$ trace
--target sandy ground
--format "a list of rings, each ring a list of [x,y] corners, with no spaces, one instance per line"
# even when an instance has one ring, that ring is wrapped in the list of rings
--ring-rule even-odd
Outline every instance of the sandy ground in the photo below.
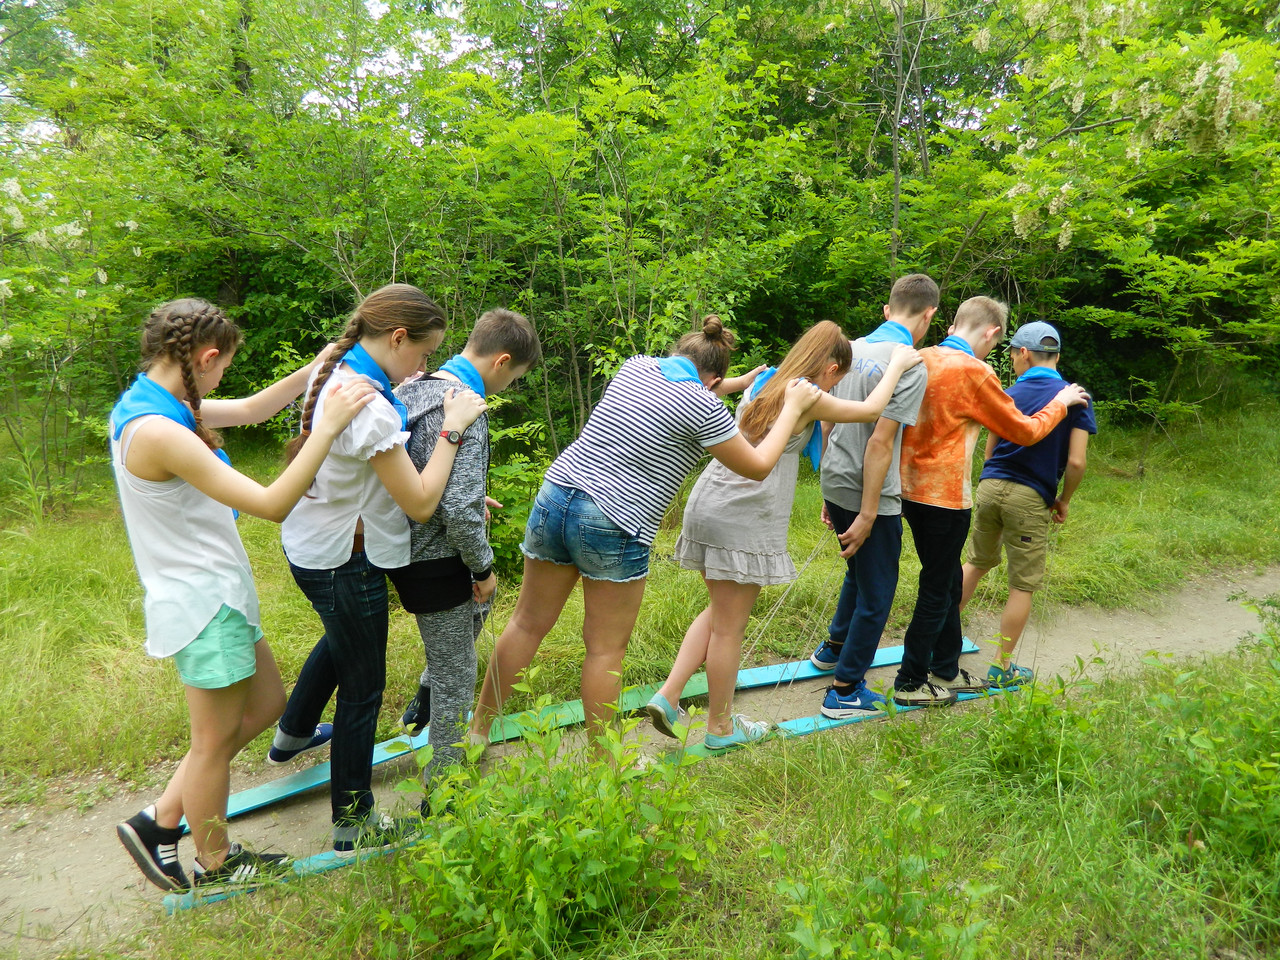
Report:
[[[7,841],[0,851],[0,955],[44,957],[93,948],[147,929],[163,920],[162,894],[143,879],[114,836],[114,825],[153,799],[151,794],[119,792],[85,810],[50,807],[10,808],[0,812],[0,830]],[[1280,566],[1266,571],[1224,575],[1190,582],[1178,593],[1160,598],[1144,608],[1115,611],[1067,607],[1032,621],[1016,659],[1041,674],[1070,674],[1081,657],[1091,672],[1131,666],[1148,650],[1183,658],[1224,651],[1259,625],[1235,595],[1265,596],[1280,593]],[[322,789],[234,821],[231,834],[253,848],[305,856],[328,849],[328,793]],[[738,694],[737,708],[752,716],[776,721],[816,714],[824,688],[823,680],[814,680]],[[413,774],[409,760],[382,765],[375,783],[381,805],[394,806],[393,784]],[[232,790],[242,790],[280,775],[278,768],[235,771]],[[977,642],[996,633],[997,617],[981,614],[967,619],[967,632]],[[969,670],[984,673],[989,657],[984,651],[965,658]],[[892,682],[892,667],[871,673],[871,684]],[[65,796],[82,795],[95,784],[82,782],[65,791]],[[184,862],[193,855],[189,844],[183,843]]]

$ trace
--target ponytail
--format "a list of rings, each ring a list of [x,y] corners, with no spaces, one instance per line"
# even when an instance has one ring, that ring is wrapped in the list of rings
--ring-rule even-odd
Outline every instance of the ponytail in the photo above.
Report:
[[[286,449],[286,457],[290,462],[295,457],[311,432],[317,401],[334,368],[363,337],[388,334],[397,329],[404,329],[411,341],[420,342],[435,332],[444,330],[448,324],[443,310],[421,290],[411,285],[398,283],[384,286],[371,293],[356,306],[332,351],[314,377],[303,405],[300,434],[292,439]]]

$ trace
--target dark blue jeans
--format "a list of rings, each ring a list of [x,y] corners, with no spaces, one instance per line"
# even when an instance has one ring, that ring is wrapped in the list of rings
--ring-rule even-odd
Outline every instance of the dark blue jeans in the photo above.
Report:
[[[931,672],[944,679],[954,679],[958,674],[963,640],[959,610],[963,577],[961,559],[970,524],[971,509],[950,509],[903,500],[903,515],[909,525],[921,566],[915,608],[904,639],[904,653],[894,687],[913,687],[925,682]]]
[[[838,664],[835,670],[835,683],[843,685],[856,685],[862,681],[874,657],[891,609],[897,586],[902,536],[901,516],[877,516],[866,540],[855,554],[846,561],[847,569],[833,618],[829,628],[829,638],[832,645],[842,645]],[[837,532],[845,531],[859,515],[828,501],[827,510]]]
[[[331,570],[311,570],[290,565],[292,576],[321,619],[324,634],[305,662],[279,724],[285,735],[311,737],[330,698],[337,693],[331,749],[331,800],[333,823],[362,824],[374,806],[371,785],[373,747],[385,683],[388,630],[388,596],[384,572],[368,563],[364,552],[356,552],[346,564]]]

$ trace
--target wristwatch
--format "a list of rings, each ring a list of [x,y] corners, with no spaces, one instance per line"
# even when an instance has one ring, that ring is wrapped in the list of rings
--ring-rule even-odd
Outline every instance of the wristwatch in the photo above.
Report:
[[[440,437],[445,439],[450,443],[456,446],[461,444],[463,437],[462,432],[455,430],[441,430]]]

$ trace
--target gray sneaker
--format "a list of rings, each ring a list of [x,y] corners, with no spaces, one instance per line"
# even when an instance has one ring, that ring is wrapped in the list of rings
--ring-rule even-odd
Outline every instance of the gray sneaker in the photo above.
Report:
[[[894,703],[900,706],[909,707],[928,707],[947,706],[953,704],[956,699],[955,691],[937,686],[930,681],[910,687],[896,688],[893,697]]]
[[[976,693],[986,691],[991,684],[984,678],[976,677],[961,667],[956,677],[950,680],[946,680],[933,673],[929,673],[928,682],[934,686],[943,688],[956,693]]]

